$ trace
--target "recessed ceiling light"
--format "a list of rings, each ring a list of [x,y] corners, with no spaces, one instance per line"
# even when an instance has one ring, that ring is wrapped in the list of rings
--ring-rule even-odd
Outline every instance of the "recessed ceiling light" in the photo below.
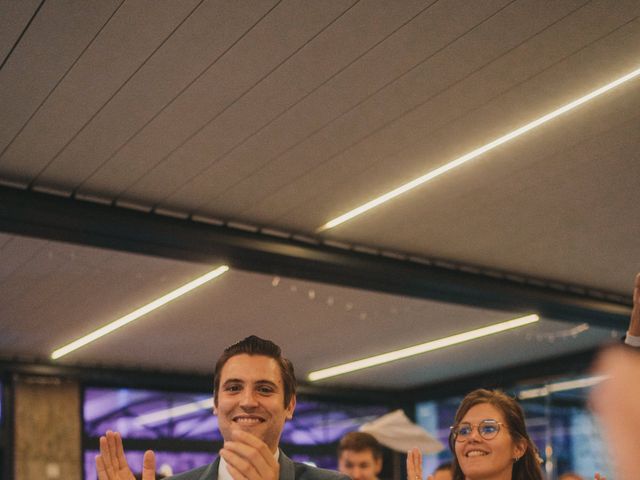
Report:
[[[561,107],[484,145],[411,181],[396,188],[350,211],[331,220],[317,229],[317,233],[333,228],[352,219],[433,179],[472,160],[485,153],[542,125],[563,114],[568,112],[640,75],[640,67],[615,80]]]
[[[216,278],[229,270],[229,266],[223,265],[205,274],[169,293],[134,311],[58,349],[51,354],[51,358],[55,360],[88,344],[128,324],[154,310],[198,287]]]
[[[316,381],[344,374],[387,363],[454,345],[527,325],[539,321],[539,316],[535,314],[525,316],[507,321],[432,341],[394,351],[331,367],[311,372],[308,376],[309,381]]]

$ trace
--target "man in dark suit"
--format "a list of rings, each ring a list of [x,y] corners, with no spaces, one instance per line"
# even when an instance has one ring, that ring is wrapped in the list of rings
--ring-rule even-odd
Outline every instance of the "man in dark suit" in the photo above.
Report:
[[[214,412],[218,417],[219,428],[224,440],[224,445],[215,461],[208,465],[171,477],[175,480],[344,480],[348,478],[336,472],[317,468],[291,461],[278,447],[285,421],[292,418],[296,403],[296,385],[293,367],[290,361],[282,356],[280,348],[272,342],[255,336],[250,336],[226,349],[216,363],[214,375]],[[120,434],[109,431],[100,440],[100,454],[95,458],[99,480],[134,480],[133,476],[127,464]],[[155,480],[155,455],[151,450],[144,454],[142,480]]]

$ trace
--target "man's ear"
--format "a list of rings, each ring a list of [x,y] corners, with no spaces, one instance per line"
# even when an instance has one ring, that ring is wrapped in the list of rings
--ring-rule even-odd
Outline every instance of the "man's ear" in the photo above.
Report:
[[[214,415],[218,415],[217,404],[217,400],[215,396],[213,398],[213,413]]]
[[[382,469],[382,458],[376,458],[374,461],[374,469],[376,476],[379,475]]]
[[[296,404],[296,396],[292,395],[290,402],[286,409],[287,413],[286,417],[287,421],[292,419]]]

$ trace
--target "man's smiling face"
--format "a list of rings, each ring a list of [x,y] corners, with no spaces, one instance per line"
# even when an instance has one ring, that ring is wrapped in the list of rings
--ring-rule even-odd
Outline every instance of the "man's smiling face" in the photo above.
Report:
[[[295,395],[286,407],[284,403],[284,388],[278,363],[272,358],[261,355],[238,354],[228,359],[221,370],[220,381],[214,413],[218,416],[219,428],[225,441],[232,440],[232,431],[240,429],[250,433],[264,441],[272,452],[276,452],[285,421],[292,418],[295,405]]]

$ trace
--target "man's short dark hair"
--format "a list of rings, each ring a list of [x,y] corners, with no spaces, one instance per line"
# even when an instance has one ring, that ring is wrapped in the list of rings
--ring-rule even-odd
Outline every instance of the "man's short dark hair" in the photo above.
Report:
[[[263,339],[254,335],[252,335],[226,348],[223,353],[216,362],[214,373],[214,403],[217,407],[218,401],[218,391],[220,384],[220,378],[223,367],[230,358],[234,356],[243,354],[252,355],[262,355],[273,359],[277,362],[280,369],[284,390],[284,405],[286,409],[289,404],[296,391],[296,382],[293,365],[289,360],[282,355],[281,348],[272,341]]]
[[[380,444],[373,435],[363,432],[349,432],[341,438],[338,448],[338,457],[340,457],[343,451],[351,451],[360,452],[370,450],[373,456],[373,458],[377,460],[382,458],[382,448]]]

